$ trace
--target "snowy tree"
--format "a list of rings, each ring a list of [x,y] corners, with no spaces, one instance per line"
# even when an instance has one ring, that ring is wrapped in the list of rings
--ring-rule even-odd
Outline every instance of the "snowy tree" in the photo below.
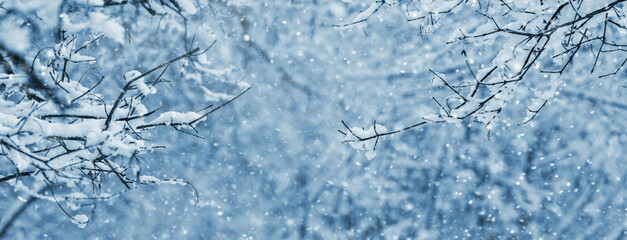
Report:
[[[196,7],[190,0],[162,2],[138,1],[75,1],[3,2],[1,23],[4,32],[0,36],[0,60],[4,68],[1,74],[0,141],[0,183],[11,185],[15,190],[26,193],[28,197],[53,201],[75,223],[83,229],[89,220],[82,207],[115,197],[142,184],[155,184],[164,183],[188,186],[192,188],[192,199],[198,201],[197,192],[190,183],[181,179],[163,179],[145,174],[142,170],[150,166],[140,158],[145,153],[159,150],[167,146],[151,143],[151,128],[170,127],[179,132],[201,138],[195,126],[208,119],[209,115],[237,98],[250,89],[246,84],[240,84],[241,92],[235,96],[209,91],[200,80],[196,83],[204,90],[203,99],[194,100],[205,106],[197,109],[176,110],[157,105],[162,91],[161,86],[175,86],[179,80],[189,76],[201,78],[211,72],[202,68],[208,64],[206,53],[217,42],[197,43],[195,37],[190,38],[185,30],[163,41],[186,40],[181,49],[158,49],[167,56],[179,54],[158,63],[157,58],[144,60],[133,66],[132,61],[149,53],[154,46],[148,46],[121,54],[115,52],[131,41],[146,37],[140,32],[134,33],[134,26],[125,26],[129,21],[162,17],[167,25],[177,25],[186,29],[188,17],[194,17]],[[13,219],[9,219],[2,227],[0,236],[5,234]],[[117,11],[129,8],[136,13],[126,14]],[[178,73],[168,75],[168,69],[180,68]],[[109,68],[120,64],[122,69],[115,71]],[[210,103],[222,100],[222,104],[215,106]],[[202,50],[195,45],[205,45]]]
[[[586,62],[590,77],[621,79],[619,73],[627,61],[624,53],[625,43],[621,42],[626,33],[625,18],[625,5],[622,0],[600,2],[572,1],[508,3],[503,1],[496,3],[481,1],[435,1],[428,3],[411,0],[404,4],[407,22],[418,23],[420,34],[449,34],[442,38],[441,45],[463,44],[460,58],[467,67],[467,74],[460,76],[446,76],[450,69],[429,70],[432,74],[431,87],[449,90],[452,94],[443,98],[432,98],[440,110],[423,115],[421,122],[394,131],[376,130],[376,122],[366,133],[343,123],[346,130],[340,132],[346,136],[345,141],[358,149],[368,148],[367,156],[373,157],[379,138],[431,123],[452,123],[459,124],[467,118],[482,124],[490,131],[500,123],[500,113],[514,95],[526,89],[533,92],[525,116],[518,125],[528,124],[534,119],[556,93],[564,78],[565,71],[574,71],[571,66],[575,60]],[[348,23],[334,26],[340,29],[353,27],[365,23],[383,9],[399,4],[403,1],[375,1],[365,10],[361,12]],[[451,32],[441,33],[437,31],[450,15],[472,16],[463,25]],[[577,54],[581,51],[590,51],[590,54]],[[625,83],[616,83],[619,87]]]
[[[612,134],[614,127],[623,128],[625,123],[614,115],[624,113],[624,65],[625,3],[621,1],[593,2],[589,1],[543,2],[436,1],[429,3],[422,1],[378,1],[355,7],[360,10],[352,20],[333,26],[340,31],[352,34],[364,32],[371,36],[390,27],[387,11],[402,15],[424,40],[415,44],[424,44],[424,53],[418,48],[413,58],[402,58],[396,62],[422,66],[427,75],[415,70],[410,76],[423,77],[422,83],[427,81],[432,91],[408,95],[425,100],[415,102],[423,105],[428,98],[436,108],[422,106],[398,97],[399,106],[386,106],[387,111],[372,117],[388,119],[396,126],[387,132],[380,121],[373,121],[370,128],[352,127],[343,122],[344,141],[354,148],[366,151],[366,158],[373,158],[375,149],[386,155],[374,162],[357,161],[368,167],[359,170],[370,177],[369,183],[383,193],[370,195],[351,190],[361,179],[339,188],[347,192],[345,200],[334,198],[332,193],[327,196],[327,201],[338,201],[330,206],[340,206],[335,219],[347,218],[354,233],[369,237],[435,239],[444,237],[475,238],[496,238],[500,237],[529,238],[555,237],[566,238],[607,236],[613,238],[624,236],[624,230],[611,231],[600,226],[589,227],[583,222],[601,222],[616,226],[612,220],[621,211],[610,211],[624,199],[612,192],[624,181],[625,175],[613,169],[625,168],[617,154],[624,153],[624,149],[615,147],[617,142],[624,142],[624,134]],[[398,125],[398,119],[391,118],[399,108],[412,108],[421,120],[414,124]],[[393,136],[389,143],[380,148],[381,138],[410,129],[405,136]],[[368,211],[368,206],[382,206],[384,211]],[[438,123],[455,123],[452,129]],[[610,215],[594,215],[591,211],[603,212]],[[401,50],[411,49],[400,43]],[[601,134],[591,138],[589,132]],[[572,224],[582,224],[581,228],[574,228]],[[422,59],[433,59],[432,64]]]
[[[518,83],[503,83],[512,87],[511,99],[492,98],[506,103],[489,126],[474,117],[485,108],[464,119],[451,119],[449,114],[467,98],[466,106],[493,95],[501,85],[484,86],[487,80],[497,82],[515,76],[514,65],[532,46],[518,45],[501,66],[495,59],[507,43],[523,41],[525,37],[502,32],[480,37],[469,37],[499,29],[487,16],[492,16],[501,29],[518,29],[509,20],[522,19],[520,9],[534,10],[531,26],[543,26],[563,2],[475,1],[351,1],[347,0],[281,1],[190,1],[197,13],[178,13],[170,1],[109,1],[106,8],[94,7],[124,27],[123,45],[105,34],[79,53],[96,58],[96,63],[73,63],[83,71],[68,72],[74,81],[84,73],[82,66],[100,67],[97,75],[92,69],[80,82],[89,89],[105,76],[94,92],[114,103],[125,84],[124,76],[133,69],[142,73],[200,47],[202,51],[217,40],[207,53],[173,62],[155,87],[158,91],[140,101],[148,110],[161,109],[144,120],[150,122],[163,112],[177,110],[184,113],[227,102],[247,88],[236,81],[244,79],[255,87],[234,103],[215,112],[192,128],[178,128],[206,140],[165,127],[139,131],[147,146],[168,146],[167,150],[146,151],[138,157],[142,163],[141,174],[163,179],[183,179],[193,183],[201,199],[192,207],[188,186],[129,183],[131,192],[111,173],[101,191],[118,190],[127,192],[93,206],[89,215],[86,208],[75,210],[64,201],[59,201],[71,215],[86,214],[91,222],[82,229],[76,227],[53,201],[40,201],[6,183],[0,184],[0,196],[13,200],[0,205],[2,225],[10,218],[13,224],[4,236],[17,239],[43,238],[214,239],[617,239],[624,238],[625,149],[627,138],[623,116],[627,105],[624,99],[624,52],[604,44],[593,74],[591,70],[602,41],[593,39],[604,16],[622,26],[624,2],[590,20],[572,36],[574,41],[561,41],[557,30],[550,39],[565,43],[566,59],[559,66],[548,53],[549,45]],[[571,1],[581,17],[604,7],[611,1]],[[87,36],[68,31],[65,36],[76,36],[79,47],[104,33],[87,23]],[[77,26],[89,21],[86,8],[68,8],[69,23]],[[523,124],[535,101],[556,89],[533,120]],[[608,21],[606,42],[620,43],[621,28]],[[551,26],[575,19],[571,5],[566,5]],[[589,28],[580,48],[562,73],[554,73],[564,66],[584,32]],[[147,87],[161,74],[163,68],[143,77]],[[428,122],[399,134],[377,135],[401,130],[424,121]],[[42,48],[62,42],[49,36],[49,44],[36,43]],[[128,97],[141,93],[139,89],[131,89]],[[338,128],[350,137],[338,138]],[[365,141],[359,141],[349,130],[362,138],[374,137]],[[526,33],[536,33],[537,29],[527,27]],[[65,190],[53,188],[60,197]],[[17,173],[11,167],[5,176]],[[36,47],[26,59],[36,55]],[[543,6],[535,13],[534,4]],[[486,76],[479,88],[473,87]]]

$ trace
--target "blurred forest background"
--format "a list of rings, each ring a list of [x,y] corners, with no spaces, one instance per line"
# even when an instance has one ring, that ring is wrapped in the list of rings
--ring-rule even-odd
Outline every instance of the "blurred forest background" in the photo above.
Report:
[[[207,52],[172,64],[163,76],[170,81],[156,86],[159,91],[144,102],[151,109],[192,111],[226,102],[252,86],[243,96],[209,115],[207,120],[196,125],[197,137],[168,127],[156,128],[144,135],[150,144],[167,146],[138,156],[143,164],[141,173],[163,179],[176,178],[190,182],[198,192],[199,202],[195,202],[191,187],[168,184],[141,185],[114,198],[77,206],[69,201],[28,200],[31,194],[16,186],[18,179],[0,183],[0,227],[10,224],[0,238],[13,239],[561,239],[624,239],[627,232],[626,178],[627,112],[627,73],[624,69],[627,4],[620,1],[572,1],[582,7],[577,11],[566,5],[565,10],[580,17],[616,2],[591,20],[585,34],[604,31],[614,34],[615,46],[601,46],[600,41],[584,40],[583,28],[573,38],[584,45],[567,51],[566,58],[577,53],[562,73],[543,73],[538,68],[562,68],[560,64],[542,58],[516,87],[491,127],[468,117],[455,123],[430,123],[378,139],[375,158],[370,159],[361,151],[342,143],[346,129],[341,121],[368,129],[374,122],[392,131],[421,122],[425,115],[443,113],[434,99],[442,103],[452,90],[437,84],[436,73],[458,83],[486,73],[501,49],[507,49],[515,39],[503,36],[483,40],[453,41],[462,28],[465,33],[487,32],[484,24],[492,22],[479,11],[490,4],[505,8],[549,10],[570,1],[538,1],[526,6],[488,1],[446,1],[346,1],[335,0],[221,1],[217,0],[143,1],[42,0],[38,1],[0,1],[0,44],[32,61],[39,49],[57,44],[61,34],[75,34],[81,43],[105,34],[81,54],[95,57],[96,61],[74,69],[71,75],[78,79],[89,67],[99,67],[98,74],[85,74],[85,86],[93,86],[103,75],[106,79],[95,89],[106,98],[115,98],[124,85],[124,73],[133,70],[143,72],[198,47]],[[534,119],[522,125],[535,100],[534,90],[543,91],[554,90]],[[84,229],[75,226],[60,207],[74,215],[80,213],[90,217]],[[0,157],[0,178],[15,173],[15,168]],[[102,192],[115,191],[120,182],[114,176],[105,181]],[[456,9],[451,12],[434,14],[442,6]],[[428,17],[409,22],[415,12],[422,14]],[[597,61],[601,48],[609,51]],[[538,17],[538,21],[552,18],[550,14]]]

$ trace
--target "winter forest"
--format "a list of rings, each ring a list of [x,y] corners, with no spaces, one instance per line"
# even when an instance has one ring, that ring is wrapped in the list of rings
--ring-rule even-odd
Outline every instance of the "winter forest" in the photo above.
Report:
[[[627,4],[626,0],[278,0],[274,1],[222,0],[0,0],[0,239],[627,239]]]

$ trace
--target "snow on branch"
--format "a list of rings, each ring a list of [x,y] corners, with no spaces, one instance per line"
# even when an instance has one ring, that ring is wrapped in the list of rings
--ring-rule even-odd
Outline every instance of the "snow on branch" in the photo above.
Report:
[[[625,0],[615,0],[573,5],[572,1],[549,5],[538,2],[486,4],[457,0],[453,1],[441,0],[425,4],[421,1],[411,0],[405,6],[408,21],[423,20],[432,25],[438,23],[440,19],[463,8],[472,8],[480,21],[473,20],[469,28],[473,29],[473,33],[468,33],[461,29],[454,33],[446,44],[462,44],[465,48],[461,53],[465,57],[469,74],[460,80],[451,80],[445,75],[429,68],[434,77],[430,86],[445,89],[451,93],[448,97],[441,99],[432,97],[440,112],[424,116],[422,120],[408,128],[419,126],[426,122],[437,123],[452,123],[460,125],[462,120],[469,119],[484,125],[488,131],[488,137],[499,121],[499,115],[507,103],[522,89],[523,81],[528,89],[536,96],[528,99],[531,103],[526,109],[527,115],[518,125],[528,124],[536,118],[542,109],[546,108],[562,83],[561,76],[568,71],[581,54],[582,50],[589,49],[594,59],[588,63],[590,74],[608,69],[610,73],[600,73],[599,78],[614,76],[624,67],[627,61],[624,38],[625,30]],[[403,132],[398,130],[382,134],[374,130],[376,125],[367,130],[350,127],[341,121],[348,132],[339,131],[346,137],[343,141],[358,149],[367,148],[373,151],[381,136]],[[490,63],[484,65],[477,71],[473,70],[468,55],[473,44],[478,47],[485,43],[500,47]],[[367,21],[368,17],[379,9],[384,3],[377,2],[357,17],[355,23]],[[531,74],[544,76],[551,88],[542,90],[547,84],[536,86],[528,79]],[[626,60],[604,65],[599,64],[605,56]],[[367,155],[374,156],[373,152]]]
[[[111,100],[99,93],[99,85],[105,79],[101,76],[95,85],[87,87],[69,69],[86,69],[81,65],[97,63],[97,57],[83,55],[81,51],[86,46],[76,44],[78,36],[70,36],[52,47],[43,49],[44,54],[39,54],[25,67],[26,59],[15,56],[1,45],[0,52],[11,55],[10,61],[21,68],[0,75],[0,165],[3,169],[0,182],[26,191],[42,184],[48,186],[48,195],[35,193],[35,197],[56,202],[72,221],[82,228],[89,220],[85,214],[73,215],[66,211],[59,202],[76,203],[91,200],[107,200],[142,184],[168,183],[189,186],[194,190],[193,198],[197,203],[199,195],[191,183],[178,179],[161,179],[141,174],[142,164],[138,156],[162,147],[150,145],[145,133],[158,126],[169,126],[179,131],[186,127],[193,129],[192,135],[200,137],[196,128],[199,123],[207,119],[210,114],[232,102],[249,90],[249,86],[236,96],[217,107],[210,105],[199,112],[182,112],[174,110],[158,113],[162,108],[150,109],[142,103],[146,98],[157,97],[155,84],[146,85],[146,80],[157,83],[169,66],[182,59],[192,60],[201,49],[195,48],[143,72],[132,70],[123,75],[126,81],[117,98]],[[32,83],[34,78],[47,88],[39,87]],[[94,43],[101,35],[91,39],[88,44]]]

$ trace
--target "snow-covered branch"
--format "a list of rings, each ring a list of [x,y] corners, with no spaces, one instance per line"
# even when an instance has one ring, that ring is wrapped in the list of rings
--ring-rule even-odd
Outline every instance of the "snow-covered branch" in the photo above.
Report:
[[[0,184],[6,184],[35,198],[55,201],[67,216],[81,228],[90,220],[86,215],[69,213],[78,209],[66,210],[60,202],[70,205],[110,199],[144,184],[168,183],[189,186],[194,190],[193,198],[197,203],[198,195],[191,183],[180,179],[161,179],[143,174],[147,165],[140,156],[165,147],[151,143],[151,134],[158,126],[169,126],[178,131],[202,138],[197,127],[213,113],[240,97],[251,88],[246,84],[239,84],[231,91],[238,92],[235,96],[220,93],[220,99],[206,87],[202,87],[212,99],[210,103],[198,100],[205,107],[199,111],[188,109],[168,109],[158,102],[166,95],[160,92],[161,83],[170,83],[165,78],[173,75],[185,80],[184,68],[191,63],[198,68],[195,76],[203,76],[203,65],[208,64],[206,53],[217,42],[197,42],[194,37],[187,45],[187,31],[181,34],[186,43],[182,48],[156,49],[167,54],[167,61],[149,59],[130,68],[131,59],[119,58],[118,48],[132,38],[125,20],[147,13],[138,11],[137,16],[118,15],[115,10],[130,6],[144,9],[150,14],[164,17],[168,12],[183,18],[170,18],[167,23],[187,27],[187,17],[196,13],[196,5],[190,0],[169,1],[64,1],[57,6],[52,3],[37,2],[32,6],[17,2],[4,4],[0,10],[0,26],[7,31],[15,33],[13,37],[4,33],[0,35],[0,164]],[[122,64],[125,69],[104,73],[100,66]],[[134,51],[133,60],[142,58],[154,47]],[[169,74],[175,66],[184,65],[180,72]],[[32,11],[42,16],[37,19],[28,19]],[[102,52],[103,45],[117,47]],[[223,101],[214,108],[212,102]],[[45,188],[43,192],[37,190],[41,185]],[[179,35],[173,34],[171,39],[177,39]],[[80,14],[74,9],[85,9]],[[30,44],[31,37],[38,42]],[[190,128],[194,132],[188,132],[183,128]],[[43,8],[59,10],[59,15],[54,11]],[[201,49],[196,44],[206,45]],[[200,56],[205,61],[197,61]],[[56,36],[51,42],[50,36]]]
[[[589,73],[601,72],[597,77],[605,77],[614,75],[623,68],[627,60],[601,66],[599,62],[608,62],[608,57],[625,59],[623,37],[626,32],[625,19],[625,0],[614,0],[592,3],[584,2],[560,1],[556,4],[537,2],[492,4],[479,2],[449,1],[436,1],[427,5],[417,1],[410,1],[404,6],[410,22],[424,20],[428,24],[438,24],[447,14],[460,11],[464,8],[474,9],[479,21],[474,19],[450,36],[447,44],[463,44],[464,48],[462,54],[466,59],[469,74],[458,80],[447,79],[445,75],[429,69],[434,76],[431,86],[446,89],[452,94],[444,99],[432,98],[439,108],[439,113],[428,114],[416,125],[421,125],[426,120],[435,123],[451,123],[460,124],[462,120],[469,118],[486,126],[488,133],[499,123],[499,116],[506,104],[525,88],[534,92],[536,97],[529,99],[531,103],[526,109],[527,115],[519,125],[529,124],[549,103],[564,80],[561,77],[578,58],[589,62]],[[357,134],[343,134],[352,137],[350,141],[361,142],[378,141],[381,134],[372,132]],[[495,55],[489,55],[478,49],[487,44],[500,47]],[[473,58],[486,58],[479,70],[473,69],[471,62]],[[579,52],[588,48],[592,54],[592,59],[584,59]],[[542,90],[547,84],[533,82],[539,75],[549,83],[549,89]],[[464,28],[472,29],[473,33],[467,33]],[[385,135],[402,132],[398,130]]]

